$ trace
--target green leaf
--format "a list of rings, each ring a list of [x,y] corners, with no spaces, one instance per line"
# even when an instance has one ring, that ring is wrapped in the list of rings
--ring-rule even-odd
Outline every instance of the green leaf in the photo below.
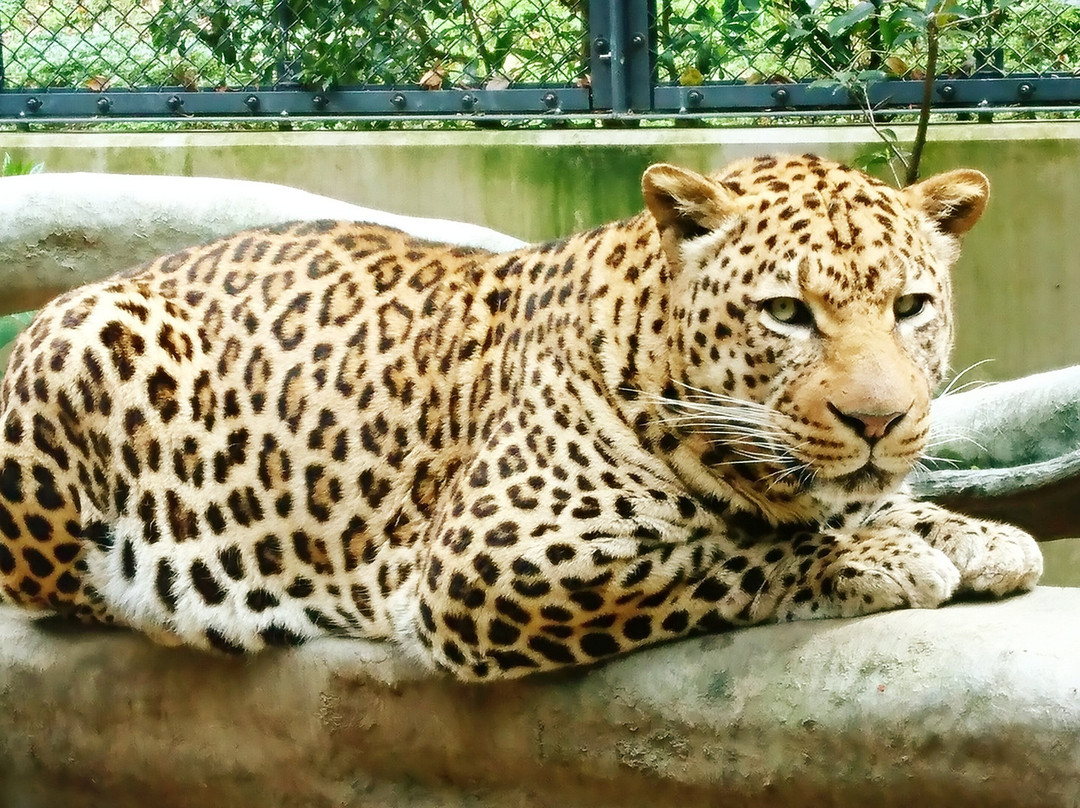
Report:
[[[490,55],[492,64],[486,65],[489,72],[500,70],[505,62],[507,56],[514,41],[514,30],[503,32],[496,40]]]
[[[970,18],[976,16],[977,12],[965,6],[956,4],[950,4],[940,10],[940,14],[954,16],[960,18]]]
[[[928,18],[926,13],[906,6],[902,6],[889,15],[889,20],[891,24],[898,27],[904,24],[906,24],[923,31],[926,30]]]
[[[787,26],[786,32],[788,37],[798,40],[804,39],[810,35],[810,31],[802,27],[796,23],[792,23]]]
[[[890,50],[893,46],[896,31],[891,19],[883,17],[878,19],[878,27],[881,37],[882,45],[885,50]]]
[[[899,49],[910,42],[917,40],[920,36],[919,32],[907,31],[896,36],[893,41],[893,48]]]
[[[698,4],[694,12],[691,17],[694,21],[709,27],[719,26],[720,21],[716,19],[714,10],[707,4]]]
[[[847,12],[829,21],[826,27],[827,32],[834,37],[848,30],[858,23],[866,19],[874,13],[876,9],[875,5],[871,2],[864,0]]]

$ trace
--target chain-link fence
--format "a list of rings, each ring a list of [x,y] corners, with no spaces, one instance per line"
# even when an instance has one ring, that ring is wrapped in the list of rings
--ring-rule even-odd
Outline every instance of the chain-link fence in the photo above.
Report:
[[[286,84],[321,88],[358,85],[475,87],[503,76],[518,83],[571,81],[586,73],[585,19],[577,4],[530,0],[426,0],[419,2],[364,0],[293,0],[284,3],[259,0],[78,0],[57,3],[50,0],[4,0],[0,5],[8,88],[80,87],[103,88],[184,87],[190,89],[249,88]]]
[[[939,45],[937,71],[943,75],[1047,75],[1080,70],[1080,7],[1057,0],[1024,0],[1008,3],[976,1],[967,5],[944,3],[938,14],[926,12],[927,5],[883,0],[876,2],[781,0],[727,0],[717,3],[692,4],[691,14],[679,14],[677,3],[662,3],[657,26],[659,79],[677,82],[687,69],[698,71],[704,79],[783,82],[820,80],[877,70],[883,77],[924,78],[931,24],[936,26]]]
[[[517,114],[527,116],[681,114],[774,110],[849,111],[867,103],[896,108],[918,103],[929,71],[936,104],[944,108],[1080,106],[1080,8],[1067,0],[723,0],[193,0],[0,0],[0,118],[276,115],[362,117]]]

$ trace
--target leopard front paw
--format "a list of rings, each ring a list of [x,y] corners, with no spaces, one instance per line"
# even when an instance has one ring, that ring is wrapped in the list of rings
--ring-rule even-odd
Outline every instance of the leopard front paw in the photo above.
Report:
[[[1043,569],[1043,558],[1037,543],[1033,537],[1021,529],[1005,524],[990,522],[978,522],[966,528],[967,533],[953,537],[951,543],[956,551],[951,554],[961,574],[960,591],[1000,597],[1033,589],[1041,576]]]
[[[936,608],[953,596],[960,583],[961,573],[945,554],[928,546],[913,543],[893,548],[890,553],[843,552],[815,576],[820,595],[815,598],[812,588],[808,597],[806,587],[797,589],[786,597],[780,608],[780,618],[790,620],[817,617],[851,617],[900,608]]]

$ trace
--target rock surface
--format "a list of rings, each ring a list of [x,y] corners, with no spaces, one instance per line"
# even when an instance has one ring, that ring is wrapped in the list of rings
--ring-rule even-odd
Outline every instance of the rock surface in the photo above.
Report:
[[[936,459],[927,464],[934,472],[916,477],[916,486],[922,495],[933,497],[954,494],[975,494],[994,496],[1032,489],[1080,475],[1080,367],[1074,366],[939,397],[933,404],[933,426],[930,440]]]
[[[1080,537],[1080,365],[938,397],[932,408],[931,458],[909,480],[916,495],[976,516],[1011,522],[1027,529],[1041,540]]]
[[[934,611],[904,611],[856,619],[758,627],[661,646],[590,670],[494,685],[466,686],[420,676],[382,643],[321,640],[304,648],[236,661],[157,647],[138,635],[36,622],[10,609],[0,609],[0,804],[7,806],[364,806],[590,806],[898,806],[1076,806],[1080,799],[1080,590],[1046,588],[1000,603],[961,604]]]
[[[0,314],[35,308],[60,292],[137,264],[161,254],[246,228],[295,220],[324,218],[378,222],[436,241],[447,241],[498,250],[512,250],[523,242],[484,227],[452,221],[411,217],[365,208],[280,185],[218,178],[80,173],[42,174],[0,178],[0,267],[19,267],[19,272],[5,272]]]

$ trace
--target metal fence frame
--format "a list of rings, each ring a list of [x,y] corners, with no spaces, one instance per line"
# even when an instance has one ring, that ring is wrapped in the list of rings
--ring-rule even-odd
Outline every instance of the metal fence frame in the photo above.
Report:
[[[878,111],[911,111],[923,103],[924,81],[909,79],[874,81],[865,86],[865,97],[842,88],[807,82],[753,85],[739,82],[707,82],[696,87],[658,83],[656,64],[655,0],[589,0],[590,88],[557,84],[515,85],[505,89],[422,89],[364,86],[321,91],[305,90],[296,85],[289,64],[278,63],[275,85],[210,92],[170,88],[105,90],[5,87],[3,33],[0,29],[0,122],[26,124],[33,122],[102,122],[132,120],[446,120],[530,119],[549,121],[572,118],[628,119],[792,115],[849,115],[864,112],[868,104]],[[936,111],[962,113],[1066,111],[1080,109],[1080,78],[1071,73],[991,74],[962,78],[940,77],[933,82],[933,107]],[[283,36],[288,36],[288,20],[282,16],[278,21]]]

